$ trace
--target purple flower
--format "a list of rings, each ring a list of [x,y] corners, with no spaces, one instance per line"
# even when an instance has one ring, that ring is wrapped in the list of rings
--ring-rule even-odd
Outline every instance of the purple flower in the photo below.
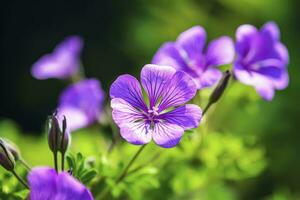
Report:
[[[32,169],[28,176],[29,185],[30,189],[30,200],[89,200],[94,200],[89,190],[82,184],[70,175],[68,173],[64,172],[57,173],[54,169],[46,167],[37,167]]]
[[[187,73],[194,78],[198,89],[211,86],[218,82],[221,79],[222,75],[221,71],[216,67],[231,63],[234,57],[234,46],[232,41],[228,36],[223,36],[215,40],[210,43],[205,51],[204,50],[206,39],[206,33],[204,29],[200,26],[196,26],[191,28],[180,34],[176,41],[177,42],[168,42],[162,45],[153,58],[152,63],[162,65],[166,65],[171,66],[178,70],[181,70]]]
[[[32,67],[31,74],[37,79],[43,79],[54,78],[63,79],[68,78],[78,72],[80,65],[80,53],[83,46],[83,42],[81,38],[77,36],[71,36],[66,38],[63,42],[58,45],[51,54],[48,54],[41,57]]]
[[[277,26],[274,22],[269,22],[264,25],[261,30],[257,30],[253,25],[243,25],[238,28],[236,32],[236,44],[237,58],[234,65],[234,76],[240,81],[245,84],[253,86],[260,95],[266,100],[271,100],[274,95],[275,89],[281,90],[287,87],[289,80],[287,69],[287,65],[289,61],[288,51],[284,45],[280,41],[280,32]]]
[[[146,65],[141,72],[141,82],[144,90],[147,96],[146,101],[143,97],[142,89],[140,84],[137,79],[132,76],[127,74],[119,76],[111,86],[110,91],[111,101],[111,105],[113,109],[112,116],[117,125],[120,127],[121,136],[130,143],[138,145],[149,143],[153,137],[154,142],[160,146],[167,148],[175,146],[180,140],[185,130],[197,127],[201,121],[202,111],[198,106],[190,104],[183,105],[193,98],[197,90],[195,83],[189,75],[181,71],[177,71],[173,68],[168,66]]]
[[[88,126],[89,125],[99,119],[104,101],[105,95],[102,89],[99,81],[95,79],[86,79],[81,81],[70,86],[64,90],[60,97],[60,101],[58,109],[58,116],[65,116],[67,120],[68,127],[71,131]]]

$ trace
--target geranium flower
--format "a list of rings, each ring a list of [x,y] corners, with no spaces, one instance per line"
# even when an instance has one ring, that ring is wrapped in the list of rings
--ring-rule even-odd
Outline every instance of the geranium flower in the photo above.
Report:
[[[234,65],[234,75],[242,83],[253,86],[260,95],[266,100],[270,100],[273,98],[275,89],[281,90],[287,87],[289,80],[287,69],[287,65],[289,61],[288,52],[286,48],[280,41],[280,32],[277,26],[274,22],[269,22],[264,25],[261,30],[257,30],[253,25],[243,25],[238,28],[236,32],[236,44],[237,58]]]
[[[68,78],[77,73],[79,69],[80,65],[80,53],[83,46],[83,42],[81,38],[77,36],[69,36],[55,48],[53,52],[49,54],[42,56],[32,67],[31,74],[37,79],[43,79],[54,78],[63,79]]]
[[[57,173],[54,169],[46,167],[37,167],[32,169],[28,176],[28,179],[30,191],[30,200],[89,200],[94,200],[89,190],[82,184],[70,175],[68,173],[64,172]]]
[[[234,46],[232,41],[228,36],[223,36],[215,40],[210,43],[205,51],[204,50],[206,39],[206,33],[204,29],[200,26],[196,26],[191,28],[180,34],[176,41],[177,42],[168,42],[162,45],[153,58],[152,63],[162,65],[166,65],[171,66],[178,70],[182,70],[192,76],[196,83],[198,89],[211,86],[218,82],[221,79],[222,75],[221,71],[216,67],[231,63],[234,57]]]
[[[173,67],[153,65],[150,64],[143,67],[141,74],[141,82],[147,96],[146,100],[143,98],[141,86],[137,79],[132,76],[127,74],[119,76],[113,83],[110,89],[111,105],[113,109],[112,114],[113,119],[120,128],[121,136],[130,143],[138,145],[149,143],[153,137],[154,142],[160,146],[167,148],[175,146],[180,140],[185,130],[197,127],[201,121],[202,111],[198,106],[190,104],[183,105],[193,98],[196,93],[197,88],[194,82],[190,76],[184,72],[180,71],[176,71]]]
[[[65,116],[67,120],[68,128],[72,131],[85,127],[91,124],[99,119],[103,106],[105,95],[102,89],[99,81],[95,79],[86,79],[71,85],[63,91],[60,97],[58,109],[58,116]]]

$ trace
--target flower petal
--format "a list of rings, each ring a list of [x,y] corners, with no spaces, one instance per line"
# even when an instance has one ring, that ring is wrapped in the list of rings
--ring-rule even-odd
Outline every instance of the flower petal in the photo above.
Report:
[[[144,101],[142,94],[141,86],[140,85],[136,78],[130,75],[126,74],[118,77],[113,83],[110,88],[110,97],[113,98],[120,98],[124,100],[130,104],[134,107],[138,109],[143,110],[147,112],[147,107]]]
[[[247,55],[250,49],[250,45],[253,38],[255,38],[258,33],[258,31],[255,26],[250,25],[247,24],[239,26],[236,32],[236,49],[238,54],[243,57]]]
[[[116,98],[111,100],[112,114],[113,119],[120,128],[120,132],[122,137],[123,138],[130,143],[138,145],[143,144],[145,144],[151,141],[152,135],[150,128],[150,125],[145,122],[143,114],[126,101],[120,98]]]
[[[87,126],[91,123],[90,122],[85,113],[81,110],[75,107],[67,106],[63,106],[65,107],[59,107],[58,110],[58,115],[61,117],[65,116],[67,121],[67,127],[70,131],[74,131]]]
[[[145,90],[149,98],[150,104],[150,108],[151,108],[156,105],[157,102],[159,98],[160,98],[165,87],[165,83],[170,80],[173,75],[174,75],[176,71],[174,68],[167,66],[161,66],[150,64],[144,66],[141,72],[141,80],[143,87]]]
[[[124,139],[130,143],[136,145],[140,145],[145,144],[150,142],[152,138],[152,133],[151,129],[150,124],[147,123],[143,121],[134,121],[136,122],[131,122],[122,124],[120,127],[120,133],[123,139]]]
[[[198,127],[202,117],[202,112],[199,106],[191,104],[187,104],[187,105],[179,107],[169,112],[159,115],[159,119],[162,119],[172,124],[176,124],[180,126],[185,130]]]
[[[100,116],[104,100],[105,95],[101,87],[100,82],[96,79],[86,79],[71,85],[62,92],[60,99],[59,108],[65,110],[67,115],[71,112],[77,116],[72,117],[70,114],[69,117],[72,121],[75,120],[77,121],[75,124],[78,123],[84,125],[85,122],[87,125],[97,120]],[[82,124],[75,119],[83,119]],[[84,113],[87,123],[82,115]],[[72,107],[74,109],[69,109]]]
[[[155,143],[162,147],[166,148],[170,148],[176,146],[179,142],[184,132],[184,129],[178,125],[177,124],[173,124],[166,122],[159,122],[154,125],[153,135],[153,139]]]
[[[288,48],[287,50],[286,46],[279,42],[278,41],[275,45],[275,50],[277,53],[280,59],[281,60],[287,65],[289,62],[289,57]]]
[[[56,171],[54,169],[45,167],[37,167],[33,169],[29,172],[28,179],[30,190],[30,199],[33,200],[38,200],[55,199],[55,195],[57,191],[56,185],[57,181],[56,177],[57,175]]]
[[[79,70],[80,60],[79,58],[81,49],[82,49],[83,43],[81,38],[77,36],[71,36],[66,39],[56,47],[53,53],[45,55],[38,60],[32,67],[31,72],[34,77],[38,79],[58,78],[61,79],[68,78],[74,74]]]
[[[57,178],[57,182],[59,183],[56,196],[56,199],[63,200],[71,200],[69,199],[76,200],[93,200],[93,198],[90,192],[87,188],[66,172],[60,172]]]
[[[196,60],[200,55],[201,57],[202,53],[206,40],[206,33],[204,29],[200,26],[195,26],[187,30],[180,34],[176,41],[176,45],[177,45],[182,49],[183,49],[185,53],[186,53],[189,60]]]
[[[241,82],[248,85],[254,86],[256,90],[264,99],[269,101],[273,98],[274,94],[274,85],[271,79],[266,78],[265,76],[259,73],[252,71],[245,70],[241,65],[235,64],[234,69],[234,74],[237,79]]]
[[[206,58],[207,66],[216,66],[228,64],[232,62],[235,54],[234,45],[231,38],[226,36],[223,36],[219,38],[215,40],[214,40],[209,44],[208,49],[206,54]]]
[[[168,42],[164,44],[163,44],[156,53],[153,58],[152,61],[153,64],[168,66],[174,67],[175,69],[180,70],[189,70],[189,68],[186,64],[181,55],[178,49],[176,48],[174,43],[172,42]]]
[[[197,89],[196,85],[194,81],[191,76],[190,76],[184,72],[180,71],[177,71],[165,85],[161,101],[158,107],[159,112],[168,108],[181,105],[192,99],[195,96]]]
[[[119,127],[123,125],[121,124],[128,123],[129,123],[141,120],[143,119],[143,114],[138,110],[130,104],[124,100],[120,98],[115,98],[111,100],[111,106],[113,110],[112,113],[112,117],[115,122]]]
[[[204,71],[202,75],[198,78],[196,80],[198,83],[198,89],[199,89],[212,86],[216,84],[222,77],[222,73],[219,69],[213,68],[208,68],[208,69]]]
[[[271,84],[260,84],[255,87],[256,91],[260,94],[260,96],[264,98],[265,100],[270,101],[273,99],[275,93],[275,89],[271,86],[270,86]]]
[[[274,22],[269,22],[265,24],[264,25],[261,30],[263,30],[261,31],[271,35],[274,41],[278,41],[280,38],[280,31],[276,23]]]

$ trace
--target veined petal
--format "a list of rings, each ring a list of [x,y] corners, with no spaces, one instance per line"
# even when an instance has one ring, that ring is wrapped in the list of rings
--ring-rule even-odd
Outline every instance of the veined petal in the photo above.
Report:
[[[57,181],[56,177],[57,175],[56,171],[54,169],[45,167],[39,167],[32,169],[28,176],[28,180],[30,188],[30,199],[33,200],[40,200],[55,199],[55,195],[57,191],[56,185]]]
[[[138,145],[143,144],[150,142],[152,137],[152,133],[150,129],[150,124],[146,123],[143,115],[140,111],[135,108],[130,104],[124,100],[120,98],[116,98],[111,100],[111,107],[113,108],[112,115],[113,119],[120,128],[120,133],[122,137],[123,138],[130,143]]]
[[[197,59],[197,57],[201,56],[206,40],[206,33],[204,29],[200,26],[195,26],[187,30],[180,34],[176,41],[176,45],[178,45],[187,55],[188,59],[193,60]]]
[[[180,126],[185,130],[198,127],[202,117],[202,111],[199,106],[191,104],[187,104],[187,105],[179,107],[169,112],[159,115],[159,119],[162,119],[172,124],[176,124]]]
[[[185,62],[180,54],[179,50],[178,50],[173,42],[167,42],[161,46],[154,56],[152,60],[153,65],[154,64],[173,67],[178,70],[189,70],[189,69]]]
[[[153,139],[156,144],[162,147],[166,148],[170,148],[176,146],[179,142],[184,132],[184,129],[180,126],[179,125],[166,122],[159,122],[154,125],[153,135]]]
[[[143,87],[145,90],[149,98],[150,104],[150,108],[151,108],[156,105],[157,101],[161,97],[162,93],[164,90],[166,82],[169,81],[176,71],[174,68],[167,66],[161,66],[150,64],[144,66],[141,72],[141,80]]]
[[[206,65],[209,66],[216,66],[228,64],[232,62],[234,58],[235,51],[234,49],[234,45],[231,38],[226,36],[223,36],[219,38],[215,40],[214,40],[209,44],[208,49],[206,55]]]
[[[87,188],[66,172],[62,172],[58,174],[57,181],[58,184],[57,189],[56,199],[63,200],[71,200],[69,199],[76,200],[93,200],[93,198],[90,192]]]
[[[123,123],[129,123],[141,120],[143,119],[143,115],[141,111],[138,110],[130,104],[124,100],[120,98],[116,98],[111,100],[111,104],[112,110],[113,108],[112,115],[113,119],[119,127],[122,126]]]
[[[110,97],[113,98],[120,98],[124,100],[130,104],[134,107],[138,109],[143,110],[147,112],[147,107],[145,104],[142,94],[142,92],[140,84],[135,77],[134,77],[130,75],[126,74],[118,77],[113,83],[110,88]]]
[[[169,108],[172,107],[181,105],[192,99],[195,96],[197,89],[196,85],[193,79],[189,75],[184,72],[180,71],[177,71],[165,85],[164,90],[162,94],[162,98],[160,103],[158,107],[159,112]]]
[[[280,31],[276,23],[274,22],[269,22],[265,24],[264,25],[261,30],[266,33],[271,35],[274,41],[278,41],[280,38]]]
[[[139,145],[145,144],[150,142],[152,138],[152,131],[149,123],[147,123],[144,121],[137,121],[133,122],[123,123],[120,127],[120,131],[122,138],[123,138],[127,141],[132,144]]]

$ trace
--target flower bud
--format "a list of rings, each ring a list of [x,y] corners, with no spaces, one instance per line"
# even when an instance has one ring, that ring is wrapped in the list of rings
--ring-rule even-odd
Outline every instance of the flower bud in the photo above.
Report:
[[[63,155],[67,150],[70,143],[70,139],[71,139],[69,130],[67,128],[66,119],[64,115],[63,124],[62,134],[61,141],[61,146],[59,150]]]
[[[226,88],[229,81],[231,75],[229,70],[226,70],[224,74],[221,80],[220,80],[218,84],[211,95],[209,101],[210,104],[212,104],[218,101],[222,95]]]
[[[15,160],[16,161],[20,159],[21,157],[21,156],[20,152],[18,148],[15,144],[10,141],[6,139],[4,140],[2,141],[4,141],[7,148],[13,156]]]
[[[59,138],[61,134],[60,126],[57,117],[57,113],[55,112],[51,117],[51,119],[49,119],[48,141],[49,147],[50,148],[52,152],[57,152],[59,147]]]
[[[10,171],[14,170],[15,165],[15,161],[14,156],[10,151],[7,146],[3,139],[0,139],[0,165],[4,167],[6,170]]]
[[[70,142],[70,134],[67,128],[66,118],[64,116],[63,120],[60,120],[56,112],[51,116],[51,118],[49,121],[49,126],[48,140],[49,146],[52,152],[57,152],[59,151],[64,154],[66,152]]]

